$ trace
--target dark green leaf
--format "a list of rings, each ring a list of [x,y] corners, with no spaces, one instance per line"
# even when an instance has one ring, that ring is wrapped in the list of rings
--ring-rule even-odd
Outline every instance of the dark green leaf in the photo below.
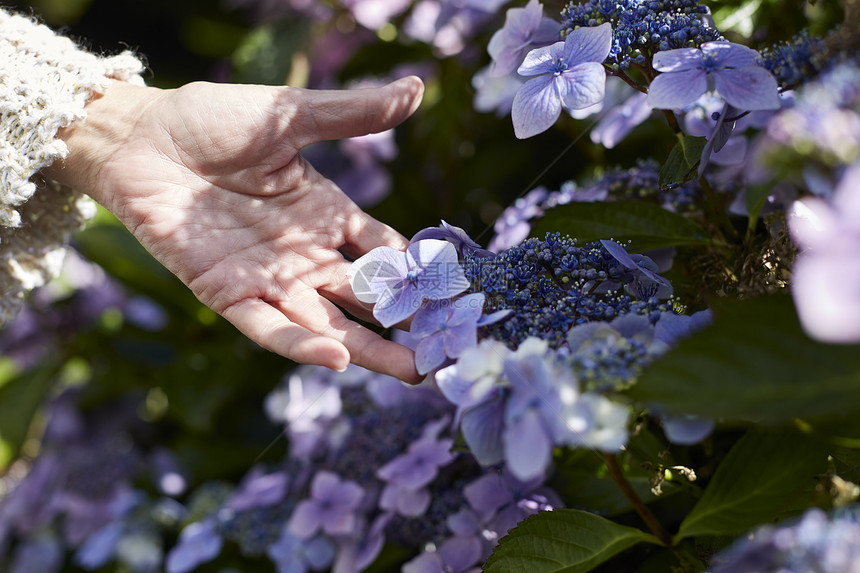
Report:
[[[694,178],[701,155],[707,141],[704,137],[694,137],[686,136],[677,143],[670,153],[660,171],[659,175],[660,185],[682,184]]]
[[[751,185],[747,187],[745,195],[745,205],[750,221],[750,226],[754,227],[760,213],[768,196],[774,190],[772,185]]]
[[[631,241],[631,252],[639,252],[664,247],[690,245],[706,245],[709,241],[705,232],[700,226],[677,214],[668,211],[657,205],[641,202],[599,202],[597,203],[573,203],[557,207],[551,210],[535,224],[534,235],[541,236],[547,232],[562,232],[585,242],[608,239],[624,242]]]
[[[502,539],[485,565],[484,573],[570,573],[587,572],[615,555],[640,542],[660,544],[657,538],[640,530],[618,524],[592,513],[570,509],[561,509],[548,512],[542,512],[522,522]]]
[[[801,512],[808,507],[817,484],[816,476],[826,471],[826,453],[822,443],[809,436],[792,431],[757,427],[742,437],[718,467],[703,496],[682,523],[677,535],[678,539],[702,535],[732,535],[742,533],[759,524],[778,520]]]
[[[729,420],[748,420],[768,422],[784,422],[799,418],[828,417],[860,412],[860,345],[827,345],[812,340],[802,332],[791,298],[785,294],[738,301],[724,301],[715,307],[715,323],[681,342],[647,369],[628,393],[630,397],[648,403],[658,403],[667,412],[694,414]]]

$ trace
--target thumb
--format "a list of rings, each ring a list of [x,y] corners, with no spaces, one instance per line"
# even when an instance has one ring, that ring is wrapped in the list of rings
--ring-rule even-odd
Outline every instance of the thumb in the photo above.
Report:
[[[399,124],[414,113],[421,101],[424,89],[423,82],[415,76],[408,76],[381,87],[346,90],[297,90],[298,101],[293,101],[297,108],[292,123],[296,130],[292,135],[297,138],[300,148],[318,141],[340,139],[360,136],[387,130]]]

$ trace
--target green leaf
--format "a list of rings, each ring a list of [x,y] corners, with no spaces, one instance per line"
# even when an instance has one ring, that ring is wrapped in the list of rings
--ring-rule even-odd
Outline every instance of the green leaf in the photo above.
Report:
[[[860,413],[860,345],[824,345],[807,337],[800,326],[791,298],[785,294],[737,301],[722,301],[714,307],[715,321],[713,325],[685,339],[646,369],[636,384],[627,393],[631,398],[648,403],[658,403],[666,412],[693,414],[722,419],[769,422],[785,422],[800,418],[810,419]]]
[[[768,197],[773,190],[773,185],[752,185],[747,187],[745,197],[745,205],[749,219],[749,227],[754,229],[761,211]]]
[[[661,544],[656,537],[637,529],[617,524],[600,516],[583,511],[570,509],[559,509],[554,511],[538,513],[522,522],[501,540],[484,567],[484,573],[520,573],[524,571],[531,573],[571,573],[586,572],[628,548],[641,542]]]
[[[706,233],[700,226],[680,215],[668,211],[657,205],[643,202],[620,202],[573,203],[553,208],[535,224],[533,235],[541,236],[547,232],[559,232],[567,234],[583,242],[610,239],[622,242],[632,241],[631,252],[639,252],[664,247],[690,245],[705,245],[709,243]]]
[[[34,417],[52,384],[57,370],[56,364],[49,360],[48,363],[6,380],[0,387],[0,474],[17,455],[28,434]]]
[[[697,137],[683,136],[671,151],[659,173],[659,180],[661,185],[682,184],[693,179],[696,174],[696,169],[700,160],[702,152],[707,142],[705,137]]]
[[[733,535],[742,533],[759,524],[775,521],[799,513],[808,508],[817,484],[816,476],[827,470],[826,453],[823,445],[812,437],[795,432],[770,428],[757,427],[751,430],[738,441],[717,469],[703,496],[681,524],[677,539],[702,535]]]

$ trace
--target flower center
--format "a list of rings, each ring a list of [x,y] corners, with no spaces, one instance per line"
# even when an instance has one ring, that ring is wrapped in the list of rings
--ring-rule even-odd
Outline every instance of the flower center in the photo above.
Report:
[[[702,66],[704,70],[708,73],[712,73],[716,71],[721,68],[716,54],[710,53],[703,53],[703,62]]]
[[[559,76],[560,74],[568,69],[566,62],[563,58],[553,58],[550,68],[551,72],[556,76]]]
[[[417,280],[419,272],[415,270],[411,270],[407,272],[406,279],[410,282],[414,283]]]

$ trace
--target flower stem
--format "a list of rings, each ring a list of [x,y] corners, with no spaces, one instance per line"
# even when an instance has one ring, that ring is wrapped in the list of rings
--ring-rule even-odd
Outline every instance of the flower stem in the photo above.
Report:
[[[636,512],[658,539],[667,547],[672,547],[672,537],[662,526],[647,506],[638,496],[625,476],[614,454],[608,454],[604,453],[604,459],[606,463],[611,477],[618,485],[627,499],[631,504]]]

